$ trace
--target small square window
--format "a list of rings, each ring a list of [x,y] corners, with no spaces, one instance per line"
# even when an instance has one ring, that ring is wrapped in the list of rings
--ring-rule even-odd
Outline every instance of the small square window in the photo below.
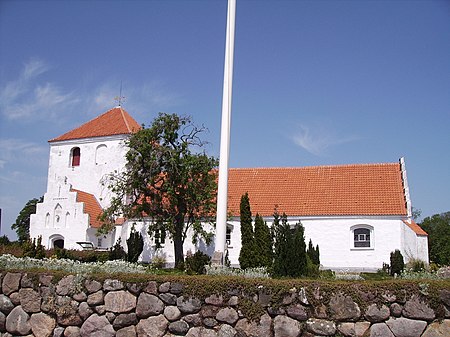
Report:
[[[355,229],[354,230],[354,247],[357,248],[369,248],[371,247],[370,234],[370,229],[366,228],[357,228]]]

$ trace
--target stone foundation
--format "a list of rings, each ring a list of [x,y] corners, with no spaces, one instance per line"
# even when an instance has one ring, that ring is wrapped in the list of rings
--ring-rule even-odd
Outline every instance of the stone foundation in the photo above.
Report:
[[[58,280],[53,275],[3,272],[1,276],[0,313],[0,336],[73,337],[79,336],[112,337],[170,337],[177,336],[200,337],[291,337],[337,336],[418,337],[450,337],[450,290],[445,288],[440,289],[430,305],[431,297],[426,293],[405,293],[401,298],[393,291],[376,289],[372,292],[358,293],[359,303],[342,288],[337,287],[331,292],[323,292],[319,282],[298,289],[294,287],[280,296],[274,296],[267,285],[256,285],[252,293],[231,286],[224,294],[210,294],[203,298],[188,295],[184,285],[180,282],[167,282],[147,281],[143,283],[128,283],[115,279],[107,279],[102,282],[75,275],[66,276]],[[198,278],[198,282],[212,282],[205,278]]]

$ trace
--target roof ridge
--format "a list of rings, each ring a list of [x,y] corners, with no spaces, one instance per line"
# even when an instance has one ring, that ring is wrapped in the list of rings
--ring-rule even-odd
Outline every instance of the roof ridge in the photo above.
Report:
[[[123,119],[127,129],[129,132],[133,132],[132,131],[130,128],[127,118],[126,119],[124,108],[123,110],[122,106],[119,106],[120,112],[121,110],[121,115]]]
[[[275,166],[276,167],[242,167],[228,168],[231,170],[287,170],[302,169],[309,168],[313,169],[316,168],[331,168],[340,167],[338,168],[347,167],[352,167],[359,166],[357,167],[366,166],[386,166],[399,165],[399,163],[397,162],[390,162],[386,163],[366,163],[346,164],[324,165],[302,166],[279,167]]]

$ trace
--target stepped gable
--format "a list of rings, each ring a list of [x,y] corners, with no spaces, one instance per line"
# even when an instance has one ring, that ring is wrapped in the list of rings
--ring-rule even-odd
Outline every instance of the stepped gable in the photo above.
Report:
[[[102,214],[102,209],[100,205],[94,195],[80,190],[75,189],[71,189],[72,192],[76,192],[77,196],[76,201],[84,203],[84,213],[88,214],[89,218],[90,226],[94,228],[100,228],[102,224],[98,217]]]
[[[285,213],[289,216],[385,216],[396,215],[407,216],[407,211],[400,163],[385,163],[383,164],[365,164],[286,168],[237,168],[229,170],[228,209],[233,216],[239,216],[240,197],[248,191],[253,216],[257,213],[263,216],[272,216],[276,205],[279,213]]]
[[[49,142],[53,142],[87,138],[110,136],[117,135],[130,134],[138,131],[142,127],[120,106],[112,109],[84,124],[56,138],[49,140]]]

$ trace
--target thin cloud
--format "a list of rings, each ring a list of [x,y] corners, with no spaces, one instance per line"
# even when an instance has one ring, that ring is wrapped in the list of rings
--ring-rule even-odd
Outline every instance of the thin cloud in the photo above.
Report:
[[[50,68],[46,63],[40,60],[34,59],[25,64],[21,72],[16,79],[8,82],[0,89],[0,111],[7,119],[11,120],[28,121],[43,120],[56,117],[65,111],[80,100],[75,97],[73,93],[65,93],[53,83],[48,83],[42,84],[38,83],[38,77],[48,71]]]
[[[47,156],[42,156],[47,153],[48,150],[46,146],[35,144],[35,143],[20,139],[13,139],[0,139],[0,167],[1,169],[5,168],[7,164],[13,162],[14,164],[26,162],[35,162],[47,160]]]
[[[297,145],[305,150],[310,153],[317,156],[322,156],[326,154],[327,150],[331,147],[354,141],[359,138],[354,136],[340,137],[336,136],[331,130],[328,130],[322,126],[321,127],[313,128],[304,125],[300,125],[296,133],[292,138],[293,142]]]
[[[172,107],[180,104],[181,100],[178,96],[168,90],[164,90],[164,86],[155,82],[151,82],[136,86],[123,85],[122,98],[122,105],[134,115],[166,110]],[[110,81],[99,86],[94,90],[92,95],[85,101],[89,102],[87,108],[90,114],[95,115],[117,105],[120,92],[118,82]]]

